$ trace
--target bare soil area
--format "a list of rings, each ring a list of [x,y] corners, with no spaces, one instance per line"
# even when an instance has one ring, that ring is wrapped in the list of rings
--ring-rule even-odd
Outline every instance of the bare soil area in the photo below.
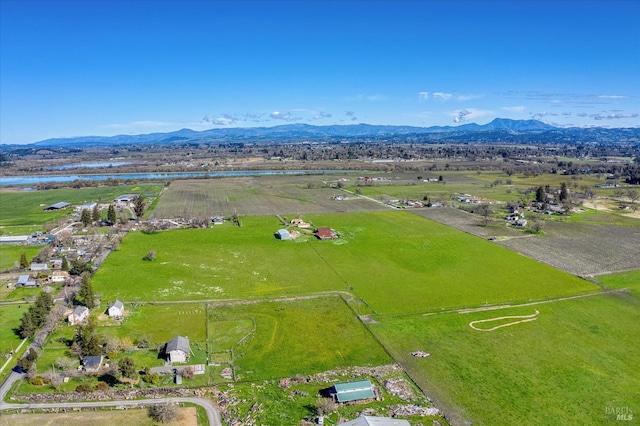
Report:
[[[469,213],[453,208],[432,208],[413,212],[420,215],[480,237],[487,238],[491,236],[512,238],[498,238],[495,242],[524,255],[578,276],[592,276],[640,268],[640,229],[627,227],[559,222],[547,222],[544,229],[545,235],[536,235],[526,234],[522,231],[499,226],[478,227],[479,218]]]

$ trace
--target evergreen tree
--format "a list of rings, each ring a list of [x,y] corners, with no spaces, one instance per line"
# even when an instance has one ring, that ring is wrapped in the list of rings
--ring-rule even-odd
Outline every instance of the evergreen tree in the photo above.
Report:
[[[30,266],[29,265],[25,252],[22,252],[20,258],[20,268],[22,269],[26,269]]]
[[[561,187],[559,196],[559,200],[562,201],[566,201],[569,197],[568,189],[567,188],[567,184],[563,182],[562,184],[561,182]]]
[[[36,329],[35,325],[33,324],[32,315],[30,310],[23,314],[23,316],[21,320],[21,324],[19,330],[19,334],[21,338],[28,338],[33,337]]]
[[[65,271],[69,271],[69,264],[67,259],[66,256],[62,256],[62,259],[61,270]]]
[[[117,220],[116,211],[114,206],[112,205],[114,204],[110,204],[108,208],[107,216],[107,220],[113,224],[115,224]]]
[[[537,189],[536,194],[536,201],[539,202],[544,202],[545,200],[545,191],[543,186],[539,186]]]
[[[92,221],[91,215],[88,209],[83,209],[82,211],[80,220],[84,227],[86,227],[90,225]]]
[[[89,274],[83,273],[80,288],[76,297],[79,303],[91,309],[95,307],[95,297],[90,279]]]
[[[134,214],[135,212],[137,218],[140,219],[142,216],[144,212],[145,208],[145,203],[143,195],[139,195],[134,201]]]
[[[98,207],[98,204],[96,204],[93,209],[92,214],[92,220],[95,222],[99,222],[101,219],[101,213]]]

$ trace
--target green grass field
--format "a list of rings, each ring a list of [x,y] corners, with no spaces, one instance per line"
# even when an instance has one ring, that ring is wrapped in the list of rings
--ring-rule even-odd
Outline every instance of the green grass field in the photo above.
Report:
[[[432,311],[447,308],[475,306],[484,304],[524,301],[597,290],[597,286],[483,240],[406,212],[391,211],[342,215],[318,215],[306,217],[318,226],[332,226],[344,237],[335,241],[309,240],[305,242],[278,241],[272,233],[281,226],[275,217],[245,217],[241,228],[229,224],[206,230],[181,230],[148,235],[139,233],[129,234],[118,251],[112,253],[94,277],[94,287],[107,300],[187,300],[272,297],[312,294],[327,291],[352,291],[379,313],[403,313]],[[152,263],[141,260],[149,250],[156,250],[157,258]]]
[[[614,420],[607,412],[607,408],[630,407],[636,413],[640,408],[640,372],[636,367],[640,362],[640,298],[630,293],[614,293],[524,307],[463,314],[453,313],[426,316],[376,317],[378,323],[369,325],[371,329],[414,379],[457,424],[467,420],[479,425],[513,425],[566,424],[599,425]],[[539,310],[537,320],[513,325],[488,332],[476,331],[468,326],[471,321],[514,315],[529,315]],[[418,350],[429,352],[432,356],[425,358],[414,358],[409,353]],[[494,323],[483,323],[484,329],[510,321],[504,320]]]
[[[341,298],[334,296],[283,302],[271,302],[225,306],[212,306],[209,311],[209,332],[214,351],[233,348],[233,363],[237,369],[235,374],[245,381],[251,381],[311,374],[341,367],[382,365],[394,362],[365,328]],[[230,333],[230,323],[234,323],[239,326]],[[242,343],[237,345],[244,336],[248,336]],[[216,344],[219,336],[222,343]]]
[[[37,255],[40,250],[44,246],[31,246],[9,245],[4,244],[0,246],[0,271],[4,271],[13,268],[17,265],[19,266],[21,254],[25,252],[28,263],[30,263],[32,258]]]
[[[0,204],[2,208],[0,212],[0,226],[4,226],[7,233],[11,232],[11,227],[36,224],[43,224],[71,214],[73,209],[55,211],[44,211],[43,207],[59,202],[67,202],[73,204],[81,204],[86,202],[102,200],[109,203],[116,197],[125,193],[146,193],[158,194],[163,186],[159,184],[144,184],[142,185],[128,185],[105,187],[75,189],[69,188],[24,192],[16,192],[0,191]]]
[[[4,355],[8,353],[12,350],[16,350],[22,340],[13,330],[20,326],[20,321],[23,315],[28,309],[30,305],[25,303],[20,305],[6,305],[0,306],[0,366],[4,363]]]

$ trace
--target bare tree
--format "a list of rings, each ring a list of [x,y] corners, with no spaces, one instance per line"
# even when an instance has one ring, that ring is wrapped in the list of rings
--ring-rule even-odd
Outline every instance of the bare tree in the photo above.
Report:
[[[178,410],[175,404],[166,403],[162,404],[154,405],[150,406],[148,412],[150,417],[154,420],[162,423],[166,423],[170,422],[174,420],[178,417]]]
[[[336,403],[333,398],[318,398],[316,401],[316,407],[318,415],[320,416],[328,414],[336,410]]]

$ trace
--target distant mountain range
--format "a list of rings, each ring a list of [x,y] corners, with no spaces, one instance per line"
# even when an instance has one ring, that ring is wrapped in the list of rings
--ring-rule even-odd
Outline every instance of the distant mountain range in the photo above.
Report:
[[[36,147],[70,147],[151,144],[175,144],[191,142],[198,143],[204,142],[231,143],[237,142],[254,143],[286,142],[377,141],[426,143],[433,142],[500,142],[541,143],[578,143],[593,142],[606,143],[625,142],[640,143],[640,128],[561,128],[552,126],[536,120],[515,120],[498,118],[487,124],[483,125],[472,123],[455,126],[416,127],[407,126],[373,125],[366,124],[317,126],[305,124],[292,124],[269,127],[241,128],[222,128],[199,131],[184,129],[172,132],[135,135],[120,135],[108,137],[92,136],[48,139],[32,144]]]

